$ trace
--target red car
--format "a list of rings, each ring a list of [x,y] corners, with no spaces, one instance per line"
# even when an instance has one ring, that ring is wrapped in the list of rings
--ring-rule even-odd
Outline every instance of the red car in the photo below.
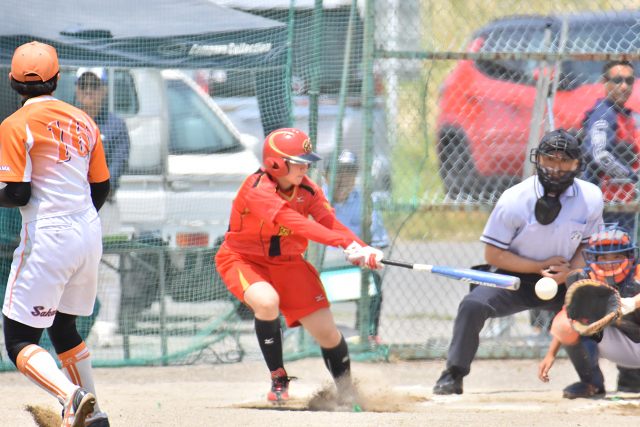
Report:
[[[437,118],[436,147],[440,164],[440,173],[448,196],[489,200],[497,198],[505,189],[521,180],[524,161],[528,161],[527,144],[536,90],[537,61],[483,60],[461,60],[444,82],[439,103],[439,114]],[[547,23],[552,24],[552,50],[557,48],[563,20],[568,21],[569,29],[565,47],[566,52],[631,52],[640,50],[640,12],[613,12],[609,13],[588,13],[542,17],[521,17],[498,20],[480,29],[474,35],[468,51],[475,52],[539,52],[543,50],[544,33]],[[597,99],[606,96],[600,82],[603,62],[595,61],[564,61],[562,65],[553,110],[555,128],[562,127],[576,134],[580,128],[584,113],[592,107]],[[640,112],[640,97],[635,89],[626,106]]]

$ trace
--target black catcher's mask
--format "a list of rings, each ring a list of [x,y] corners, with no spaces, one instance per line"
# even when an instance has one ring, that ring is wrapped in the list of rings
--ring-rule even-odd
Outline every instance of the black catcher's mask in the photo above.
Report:
[[[543,225],[551,224],[557,217],[562,207],[559,198],[562,193],[572,186],[576,177],[584,170],[586,165],[582,157],[582,151],[579,143],[576,138],[563,129],[560,128],[543,136],[538,148],[531,151],[529,160],[536,165],[538,178],[545,191],[545,195],[538,200],[535,207],[535,215],[538,222]],[[572,171],[560,172],[540,165],[539,159],[540,155],[545,155],[565,159],[578,160],[578,166]]]

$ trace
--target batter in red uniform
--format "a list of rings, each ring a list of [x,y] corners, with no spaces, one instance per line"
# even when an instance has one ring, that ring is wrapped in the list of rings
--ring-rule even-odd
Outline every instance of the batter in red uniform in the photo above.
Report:
[[[289,128],[273,131],[265,140],[263,150],[263,167],[245,180],[233,202],[229,230],[216,257],[217,269],[229,290],[255,312],[255,328],[260,347],[271,374],[272,386],[266,398],[274,402],[288,399],[289,378],[284,368],[282,344],[282,333],[278,317],[281,311],[289,327],[302,325],[320,345],[325,363],[335,381],[340,396],[347,399],[352,391],[349,354],[347,344],[335,325],[326,294],[317,272],[302,256],[310,239],[319,243],[345,249],[348,262],[374,269],[382,268],[382,252],[363,243],[345,226],[336,219],[332,208],[319,187],[305,175],[309,165],[321,159],[312,149],[308,136],[299,130]]]

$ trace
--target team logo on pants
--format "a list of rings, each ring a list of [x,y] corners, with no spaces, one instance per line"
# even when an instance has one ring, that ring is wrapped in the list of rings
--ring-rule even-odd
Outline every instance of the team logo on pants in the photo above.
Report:
[[[57,311],[52,309],[45,310],[45,307],[41,306],[34,306],[33,308],[34,310],[30,313],[35,317],[51,317],[56,315]]]

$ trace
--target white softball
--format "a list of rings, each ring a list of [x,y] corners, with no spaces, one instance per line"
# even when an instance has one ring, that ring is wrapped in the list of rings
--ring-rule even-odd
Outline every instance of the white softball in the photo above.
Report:
[[[554,279],[548,277],[544,277],[538,281],[535,286],[535,292],[538,297],[543,300],[549,300],[553,298],[557,293],[558,286]]]

